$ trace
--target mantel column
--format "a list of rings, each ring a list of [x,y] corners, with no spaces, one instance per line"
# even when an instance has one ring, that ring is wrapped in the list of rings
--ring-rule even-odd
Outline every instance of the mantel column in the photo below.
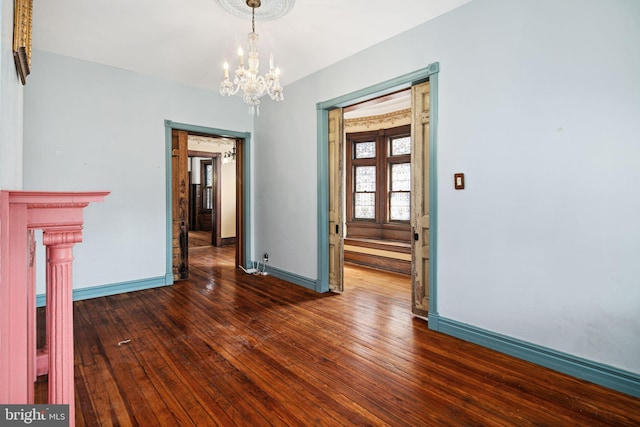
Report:
[[[53,192],[0,190],[0,404],[29,404],[34,402],[33,382],[36,372],[49,372],[48,396],[49,404],[69,404],[70,427],[75,426],[74,367],[72,280],[73,245],[82,241],[83,210],[92,202],[102,202],[109,192]],[[35,242],[33,238],[33,230],[44,230],[43,242],[46,247],[47,315],[48,367],[39,360],[36,350],[35,269]]]
[[[48,403],[53,404],[70,404],[70,414],[74,414],[74,359],[72,277],[73,245],[82,241],[82,231],[80,226],[44,229],[43,243],[46,247],[46,284],[47,314],[46,325],[49,349],[49,374]],[[70,420],[72,427],[75,420]]]

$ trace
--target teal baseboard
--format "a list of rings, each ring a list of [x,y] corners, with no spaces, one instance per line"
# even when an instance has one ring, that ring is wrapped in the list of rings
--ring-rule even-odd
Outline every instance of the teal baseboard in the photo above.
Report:
[[[479,328],[453,320],[430,314],[429,319],[429,327],[434,330],[519,358],[585,380],[640,398],[640,375],[544,347]]]
[[[268,274],[278,278],[292,283],[312,290],[316,291],[316,281],[305,277],[276,268],[267,266],[266,270]]]
[[[173,284],[173,278],[166,276],[157,277],[119,283],[75,289],[73,291],[73,300],[76,301],[112,295],[140,290],[164,286]],[[40,294],[36,296],[36,306],[41,307],[46,305],[46,294]]]

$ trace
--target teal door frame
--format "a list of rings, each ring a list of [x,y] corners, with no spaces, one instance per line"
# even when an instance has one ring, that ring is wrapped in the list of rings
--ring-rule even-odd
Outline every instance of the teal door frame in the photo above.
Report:
[[[328,226],[329,222],[328,135],[328,112],[333,109],[344,107],[392,93],[425,81],[430,81],[430,181],[429,185],[430,209],[430,236],[429,309],[429,319],[432,314],[437,318],[437,162],[438,83],[439,63],[435,62],[424,68],[372,86],[326,101],[317,104],[317,123],[318,191],[317,210],[318,270],[316,285],[316,292],[329,292],[329,233]]]
[[[171,222],[172,212],[172,159],[171,155],[172,151],[172,129],[180,130],[197,133],[214,135],[231,138],[239,138],[244,140],[243,147],[243,197],[244,215],[243,220],[244,234],[244,260],[250,259],[251,249],[251,224],[250,220],[251,204],[250,168],[251,164],[251,132],[241,132],[195,125],[175,122],[169,120],[165,120],[165,155],[166,177],[166,265],[165,284],[169,285],[173,284],[172,261],[172,226]]]

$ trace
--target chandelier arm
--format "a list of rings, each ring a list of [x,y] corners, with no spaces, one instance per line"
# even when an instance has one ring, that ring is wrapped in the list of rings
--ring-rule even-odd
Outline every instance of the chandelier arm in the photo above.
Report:
[[[238,85],[237,83],[233,89],[229,91],[229,96],[231,96],[236,95],[239,91],[240,87],[239,83]]]

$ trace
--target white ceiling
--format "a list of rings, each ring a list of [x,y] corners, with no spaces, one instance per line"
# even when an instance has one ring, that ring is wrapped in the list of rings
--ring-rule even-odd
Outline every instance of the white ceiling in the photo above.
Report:
[[[222,64],[227,61],[235,68],[237,47],[245,48],[247,34],[251,29],[251,21],[234,16],[223,10],[214,0],[34,0],[33,48],[120,68],[217,91],[222,75]],[[281,81],[284,86],[390,37],[405,31],[464,4],[471,0],[296,0],[294,8],[285,16],[273,21],[256,21],[256,31],[260,36],[260,50],[263,73],[270,51],[274,54],[276,64],[282,71]],[[262,0],[263,5],[271,0]]]
[[[406,90],[377,98],[347,107],[344,110],[343,117],[346,119],[350,119],[384,114],[411,108],[411,89],[406,89]]]

